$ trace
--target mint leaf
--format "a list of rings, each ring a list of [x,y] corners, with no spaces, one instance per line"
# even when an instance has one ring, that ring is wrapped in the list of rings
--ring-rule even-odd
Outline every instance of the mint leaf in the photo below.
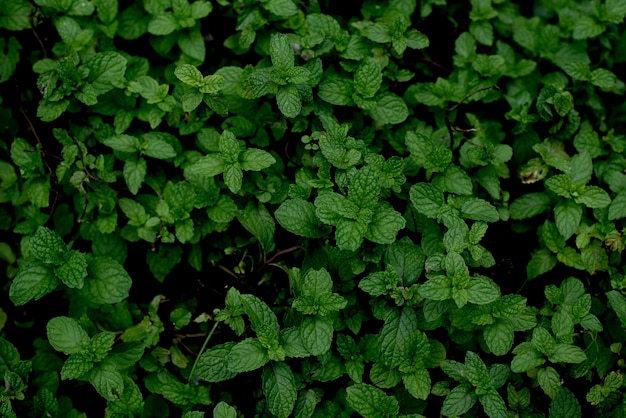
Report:
[[[89,379],[92,384],[101,396],[110,401],[116,401],[124,391],[124,378],[114,365],[105,362],[97,366],[90,372]]]
[[[263,366],[270,361],[267,352],[267,351],[256,338],[247,338],[232,347],[226,356],[227,366],[229,371],[235,373],[240,373],[255,370]]]
[[[500,289],[494,281],[484,276],[476,275],[470,280],[469,286],[467,287],[468,301],[478,305],[483,305],[495,301],[500,295]]]
[[[275,158],[269,153],[259,149],[251,148],[247,149],[242,153],[240,163],[241,169],[247,171],[260,171],[270,166],[276,162]]]
[[[275,245],[274,239],[275,227],[275,222],[271,215],[262,203],[256,205],[251,202],[245,208],[237,214],[237,218],[244,228],[257,238],[265,253],[272,251]]]
[[[376,107],[372,108],[371,115],[376,122],[386,124],[398,124],[403,122],[408,118],[409,114],[408,108],[403,99],[392,93],[387,92],[375,97],[376,101]]]
[[[608,302],[609,307],[616,313],[619,320],[623,326],[626,326],[626,297],[614,290],[610,290],[612,291],[607,292]]]
[[[140,158],[135,161],[133,160],[127,160],[124,165],[123,171],[123,175],[129,190],[132,194],[136,195],[141,187],[142,183],[143,183],[147,173],[147,163],[144,158]]]
[[[446,416],[460,416],[466,412],[476,403],[477,399],[476,395],[470,385],[464,384],[452,389],[445,399],[442,406],[441,413]]]
[[[65,263],[54,269],[55,274],[59,280],[60,280],[67,286],[71,288],[81,289],[84,284],[84,280],[87,275],[87,261],[84,254],[74,250],[72,250],[65,254]]]
[[[286,71],[294,66],[294,53],[290,45],[286,36],[276,32],[270,39],[270,54],[273,66],[280,71]]]
[[[276,95],[277,104],[279,109],[284,116],[290,118],[294,118],[299,115],[302,107],[300,96],[298,90],[295,85],[291,84],[280,88],[279,89]]]
[[[231,350],[236,344],[233,342],[229,342],[211,348],[201,354],[198,358],[195,371],[195,376],[208,382],[218,382],[228,380],[232,378],[238,374],[239,372],[231,371],[228,366],[228,356]]]
[[[410,394],[417,399],[426,400],[431,391],[431,379],[429,374],[427,370],[423,369],[419,369],[414,372],[410,374],[403,375],[402,380],[405,387]]]
[[[64,261],[64,256],[67,250],[66,246],[62,239],[53,231],[45,227],[39,227],[30,240],[31,250],[34,257],[46,264],[61,265]]]
[[[501,218],[496,208],[488,202],[482,199],[474,198],[470,198],[464,202],[460,208],[461,212],[461,216],[473,220],[489,222],[496,222]]]
[[[552,201],[549,195],[543,192],[532,193],[526,194],[513,201],[510,206],[510,215],[512,219],[520,220],[530,218],[544,212],[550,208]]]
[[[90,84],[94,94],[98,96],[108,92],[115,88],[122,88],[126,87],[125,73],[127,65],[127,59],[118,53],[111,51],[96,53],[84,62],[84,66],[89,69],[89,73],[87,80]]]
[[[138,138],[129,135],[123,134],[110,137],[102,141],[102,143],[112,148],[116,151],[132,153],[139,151],[140,145]]]
[[[417,327],[417,318],[413,310],[409,308],[405,308],[401,310],[395,310],[385,319],[385,323],[380,332],[378,342],[381,359],[388,367],[397,367],[404,361],[410,352],[412,344],[412,334]]]
[[[616,196],[610,204],[608,210],[608,219],[611,220],[626,218],[626,191],[620,191]]]
[[[195,67],[189,64],[184,64],[177,67],[174,72],[175,76],[182,82],[190,86],[196,87],[200,88],[203,84],[203,77],[201,72]]]
[[[421,247],[416,245],[407,237],[404,237],[392,243],[387,249],[385,255],[385,263],[392,266],[400,279],[405,286],[411,285],[418,280],[424,267],[425,259],[425,255]]]
[[[49,321],[46,327],[47,331],[48,340],[54,349],[67,355],[77,353],[87,348],[90,340],[87,333],[79,323],[75,319],[62,316],[53,318]]]
[[[611,203],[611,199],[607,192],[601,188],[596,186],[586,186],[583,192],[576,199],[577,202],[581,203],[590,208],[602,208],[607,206]]]
[[[399,408],[398,402],[395,397],[388,396],[382,390],[363,383],[350,386],[346,389],[346,399],[349,406],[355,410],[361,415],[366,418],[370,418],[391,417],[398,416]]]
[[[379,89],[382,83],[383,77],[381,69],[374,59],[365,59],[357,68],[354,77],[354,87],[357,93],[361,94],[365,98],[370,98],[374,96]]]
[[[585,353],[581,348],[574,345],[564,344],[557,344],[554,348],[554,350],[549,357],[550,361],[554,363],[581,363],[587,359],[587,355]]]
[[[107,257],[95,257],[89,261],[87,266],[88,276],[80,293],[89,300],[94,303],[105,304],[113,304],[121,301],[127,298],[132,284],[132,280],[124,268],[116,261]]]
[[[54,290],[57,286],[59,282],[51,268],[39,261],[26,261],[22,262],[16,276],[11,284],[9,291],[10,299],[17,305],[23,305],[32,300],[37,300]]]
[[[549,411],[551,418],[578,418],[582,417],[581,408],[577,399],[567,387],[562,387],[554,399],[552,400]]]
[[[437,218],[440,208],[445,204],[443,193],[440,189],[433,185],[428,183],[419,183],[412,186],[410,190],[410,200],[416,210],[421,213],[430,218]]]
[[[237,418],[237,413],[235,409],[224,401],[220,401],[213,409],[213,418]]]
[[[386,202],[381,202],[375,209],[375,211],[364,235],[370,241],[381,244],[392,244],[396,239],[397,233],[404,228],[406,222],[402,215],[391,208],[391,206]]]
[[[332,320],[327,317],[309,316],[304,319],[300,328],[300,332],[304,346],[313,355],[320,355],[326,353],[330,348],[332,342],[333,330]]]
[[[565,239],[569,239],[576,231],[582,218],[583,209],[581,205],[577,204],[570,200],[566,200],[558,203],[554,209],[555,217],[555,223],[560,233]]]
[[[262,376],[262,387],[268,404],[268,408],[272,414],[280,418],[287,418],[291,413],[294,407],[297,397],[297,388],[294,376],[287,364],[283,363],[272,363],[263,369]]]
[[[274,214],[279,224],[288,231],[298,235],[310,238],[316,238],[325,236],[321,223],[315,215],[315,205],[302,199],[290,199],[283,202]]]

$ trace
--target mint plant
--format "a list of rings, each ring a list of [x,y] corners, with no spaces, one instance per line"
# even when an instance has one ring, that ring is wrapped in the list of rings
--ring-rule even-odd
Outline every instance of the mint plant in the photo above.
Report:
[[[626,272],[622,260],[626,211],[626,106],[623,102],[626,55],[625,0],[536,0],[528,3],[487,0],[466,2],[395,0],[350,3],[283,0],[134,0],[5,0],[0,13],[0,263],[6,278],[0,312],[0,416],[221,417],[260,417],[594,417],[625,415]]]

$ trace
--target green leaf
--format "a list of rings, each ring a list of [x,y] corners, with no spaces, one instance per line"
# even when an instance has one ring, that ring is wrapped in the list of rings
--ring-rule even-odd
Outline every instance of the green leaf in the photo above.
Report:
[[[486,326],[483,333],[485,341],[487,345],[493,354],[500,356],[507,354],[512,348],[514,341],[514,328],[512,322],[507,319],[497,319],[494,323]]]
[[[132,153],[139,151],[140,143],[137,137],[124,134],[113,136],[106,139],[102,142],[106,145],[112,148],[116,151]]]
[[[143,158],[139,158],[137,161],[127,160],[124,165],[123,171],[123,175],[129,190],[132,194],[136,195],[138,192],[144,180],[147,173],[147,163]]]
[[[619,219],[626,218],[626,191],[620,191],[615,197],[609,206],[608,211],[608,219],[610,221]]]
[[[280,33],[274,33],[270,39],[270,54],[273,66],[280,71],[286,71],[294,66],[294,53],[286,36]]]
[[[402,380],[405,387],[410,394],[417,399],[426,400],[431,390],[431,379],[429,374],[427,370],[423,369],[419,369],[414,372],[407,374],[403,375]]]
[[[515,356],[511,362],[511,370],[515,373],[521,373],[541,365],[545,362],[545,360],[540,352],[536,350],[531,343],[526,342],[519,345],[513,349],[513,353]]]
[[[365,166],[356,172],[351,180],[348,191],[348,199],[362,208],[371,208],[378,202],[380,189],[378,182],[378,176],[375,171],[371,166]]]
[[[470,198],[464,202],[460,209],[462,217],[479,221],[492,222],[496,222],[501,218],[496,208],[488,202],[482,199],[476,198]]]
[[[290,118],[294,118],[299,115],[302,107],[300,96],[298,90],[294,84],[290,84],[279,88],[276,96],[277,104],[279,109],[284,116]]]
[[[274,415],[280,418],[287,418],[291,413],[294,407],[297,397],[297,388],[294,376],[288,365],[284,363],[276,363],[274,362],[264,368],[262,374],[262,388],[266,398],[269,411]]]
[[[580,363],[586,360],[587,356],[582,349],[576,346],[567,344],[556,344],[552,353],[549,357],[550,361],[555,363],[559,362],[570,363]]]
[[[384,124],[398,124],[403,122],[408,118],[409,114],[408,107],[402,98],[390,92],[386,92],[376,97],[376,107],[371,112],[371,116],[376,122]]]
[[[234,164],[232,165],[226,165],[223,173],[224,181],[227,186],[232,193],[238,193],[242,186],[243,177],[243,173],[240,167]]]
[[[9,292],[10,299],[17,305],[23,305],[32,300],[37,300],[54,290],[57,286],[59,282],[50,267],[39,261],[24,261],[20,263],[20,267],[15,278],[13,280]]]
[[[373,58],[368,58],[370,59],[363,60],[357,68],[354,75],[354,87],[357,93],[358,93],[365,98],[371,98],[377,93],[382,83],[383,75],[380,67]]]
[[[223,157],[218,154],[211,154],[203,157],[189,166],[185,167],[184,173],[185,177],[190,180],[194,177],[212,177],[224,172],[225,164]]]
[[[331,293],[333,284],[331,277],[327,270],[323,269],[315,270],[312,269],[307,271],[307,272],[302,280],[298,294],[304,296],[319,297],[323,295]]]
[[[506,405],[504,401],[500,395],[495,389],[491,389],[486,394],[479,396],[480,403],[481,403],[486,414],[491,418],[507,418],[507,409]]]
[[[366,384],[361,383],[350,386],[346,389],[346,400],[349,406],[355,410],[361,415],[366,418],[380,418],[385,417],[389,418],[398,416],[399,408],[398,402],[395,397],[386,395],[382,390]]]
[[[477,392],[482,393],[492,387],[492,379],[486,366],[481,358],[475,353],[471,351],[467,351],[465,359],[465,376],[472,385],[477,388]]]
[[[93,368],[94,362],[89,354],[83,351],[79,351],[71,355],[65,362],[61,370],[61,380],[77,379],[84,375]]]
[[[66,253],[65,259],[66,259],[65,263],[61,265],[54,270],[56,276],[60,280],[67,286],[71,288],[81,289],[84,284],[84,280],[87,275],[87,262],[84,254],[74,250],[72,250]]]
[[[321,355],[329,351],[331,346],[333,333],[333,326],[332,321],[329,317],[309,316],[303,320],[300,330],[300,332],[304,346],[312,355]]]
[[[53,231],[45,227],[39,227],[30,239],[31,250],[34,257],[46,264],[60,265],[64,262],[64,258],[67,248],[62,239]]]
[[[251,148],[252,149],[247,149],[242,153],[240,161],[241,169],[247,171],[260,171],[270,166],[276,162],[275,158],[269,153],[265,151],[259,149]]]
[[[381,202],[376,208],[371,220],[367,226],[367,230],[364,235],[370,241],[381,244],[392,244],[396,239],[397,233],[404,228],[406,221],[401,214],[391,208],[391,206],[386,202]]]
[[[517,220],[521,220],[533,217],[551,208],[552,201],[549,195],[544,192],[537,192],[526,194],[513,201],[510,206],[510,217]]]
[[[0,15],[0,28],[4,28],[10,31],[18,31],[30,28],[31,24],[30,18],[31,14],[31,6],[27,1],[15,0],[9,0],[3,5],[3,9]]]
[[[203,84],[203,77],[201,72],[195,67],[189,64],[184,64],[177,67],[174,72],[175,76],[182,82],[190,86],[196,87],[200,88]]]
[[[315,215],[315,205],[302,199],[290,199],[283,202],[274,214],[279,224],[288,231],[297,235],[309,238],[317,238],[326,236],[322,228],[323,226],[319,220]]]
[[[427,299],[438,300],[446,300],[452,298],[452,288],[450,278],[443,276],[435,276],[429,278],[426,283],[419,287],[419,292],[421,296]]]
[[[201,354],[198,358],[195,371],[195,376],[208,382],[218,382],[228,380],[232,378],[238,374],[238,372],[232,371],[228,368],[228,355],[233,347],[237,344],[233,342],[229,342],[211,348]]]
[[[122,265],[110,258],[106,257],[95,257],[89,261],[87,266],[88,276],[80,293],[90,301],[94,303],[103,304],[113,304],[121,301],[127,298],[132,284],[132,280]]]
[[[401,310],[393,310],[387,318],[380,332],[378,339],[380,358],[384,364],[392,368],[397,367],[408,357],[412,347],[412,334],[417,327],[417,318],[412,308],[404,308]]]
[[[452,389],[445,399],[442,406],[441,413],[442,414],[449,417],[453,417],[460,416],[468,411],[477,401],[477,396],[469,384],[463,384]]]
[[[226,357],[227,366],[229,371],[235,373],[240,373],[255,370],[263,366],[270,361],[267,352],[267,351],[256,338],[247,338],[232,347]]]
[[[175,149],[163,138],[167,138],[167,134],[156,132],[150,132],[142,135],[143,142],[141,152],[141,153],[150,157],[158,159],[166,159],[173,158],[177,155]]]
[[[271,252],[275,246],[274,240],[275,226],[275,222],[271,215],[262,203],[255,204],[250,201],[244,210],[238,212],[237,218],[244,228],[257,238],[265,253]]]
[[[538,369],[537,379],[538,383],[544,391],[551,399],[555,398],[561,389],[561,379],[558,373],[554,368],[550,367]]]
[[[77,353],[87,348],[90,340],[88,334],[79,323],[75,319],[63,316],[59,316],[51,319],[46,326],[49,344],[56,350],[68,355]]]
[[[237,418],[237,413],[235,409],[224,401],[220,401],[213,409],[213,418]]]
[[[410,188],[410,199],[413,206],[417,211],[430,218],[438,218],[439,210],[445,203],[443,193],[439,188],[429,183],[417,183]]]
[[[470,285],[466,288],[468,295],[468,301],[478,305],[483,305],[495,301],[500,295],[500,289],[494,281],[484,276],[476,275],[470,280]]]
[[[352,95],[353,91],[353,82],[347,79],[336,77],[330,77],[324,79],[319,85],[317,94],[320,99],[331,104],[341,106],[347,106],[353,103]]]
[[[592,16],[582,15],[578,15],[574,22],[572,37],[577,40],[597,37],[605,31],[605,26],[596,21]]]
[[[92,384],[101,396],[110,401],[116,401],[124,391],[124,379],[121,373],[110,363],[105,362],[102,363],[91,371],[89,379]]]
[[[407,286],[412,284],[418,280],[424,267],[425,259],[425,255],[421,247],[416,245],[407,237],[404,237],[394,242],[386,249],[385,256],[385,263],[392,266],[395,270],[403,284]]]
[[[84,66],[89,69],[89,73],[87,80],[90,84],[94,94],[98,96],[108,92],[115,88],[122,88],[126,87],[126,80],[124,76],[126,71],[127,63],[127,59],[118,53],[110,51],[100,53],[96,53],[84,62]]]
[[[549,418],[581,418],[582,416],[580,404],[574,394],[570,390],[563,386],[555,398],[552,400],[549,411]]]
[[[275,332],[279,332],[279,325],[276,316],[267,304],[257,297],[250,294],[239,294],[239,299],[245,314],[249,317],[251,324],[253,330],[257,331],[263,327],[271,327]]]
[[[294,15],[299,11],[295,3],[291,0],[270,0],[262,4],[269,12],[278,16],[285,17],[289,17]]]
[[[626,297],[620,293],[615,290],[610,290],[612,291],[607,292],[608,306],[616,313],[618,318],[624,327],[626,327]]]
[[[160,35],[162,36],[170,34],[178,28],[178,25],[174,16],[168,13],[164,13],[153,17],[148,26],[148,32],[154,35]]]
[[[335,235],[337,247],[343,250],[350,251],[357,251],[361,245],[364,237],[367,232],[367,227],[359,222],[345,219],[347,220],[342,220],[337,223]]]
[[[583,192],[576,199],[577,202],[581,203],[590,208],[602,208],[607,206],[611,203],[611,199],[607,192],[601,188],[596,186],[586,186]]]
[[[556,205],[554,210],[555,216],[555,223],[558,230],[565,239],[569,239],[576,231],[582,218],[583,209],[581,205],[577,204],[571,200],[562,200]]]

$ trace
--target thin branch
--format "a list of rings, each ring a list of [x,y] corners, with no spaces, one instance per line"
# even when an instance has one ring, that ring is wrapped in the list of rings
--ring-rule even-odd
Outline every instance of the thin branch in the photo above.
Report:
[[[273,256],[266,260],[264,262],[257,270],[257,272],[261,271],[263,269],[275,259],[279,256],[304,248],[300,245],[298,245],[283,250],[277,251]]]
[[[445,112],[445,120],[447,129],[449,133],[451,144],[453,141],[453,130],[460,132],[471,132],[468,130],[461,130],[461,128],[454,127],[454,130],[451,124],[449,116],[451,112],[455,110],[468,99],[473,96],[479,93],[487,90],[494,89],[501,90],[497,85],[490,86],[478,89],[470,93],[464,97],[459,102],[448,108]]]

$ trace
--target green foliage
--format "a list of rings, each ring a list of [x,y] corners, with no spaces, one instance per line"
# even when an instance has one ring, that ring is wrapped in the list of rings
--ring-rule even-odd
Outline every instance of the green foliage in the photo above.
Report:
[[[626,272],[622,259],[626,210],[625,0],[538,0],[527,3],[486,0],[463,2],[397,0],[353,2],[274,0],[35,0],[5,0],[0,11],[0,260],[7,302],[0,309],[0,416],[217,417],[528,417],[623,416],[625,411]]]

